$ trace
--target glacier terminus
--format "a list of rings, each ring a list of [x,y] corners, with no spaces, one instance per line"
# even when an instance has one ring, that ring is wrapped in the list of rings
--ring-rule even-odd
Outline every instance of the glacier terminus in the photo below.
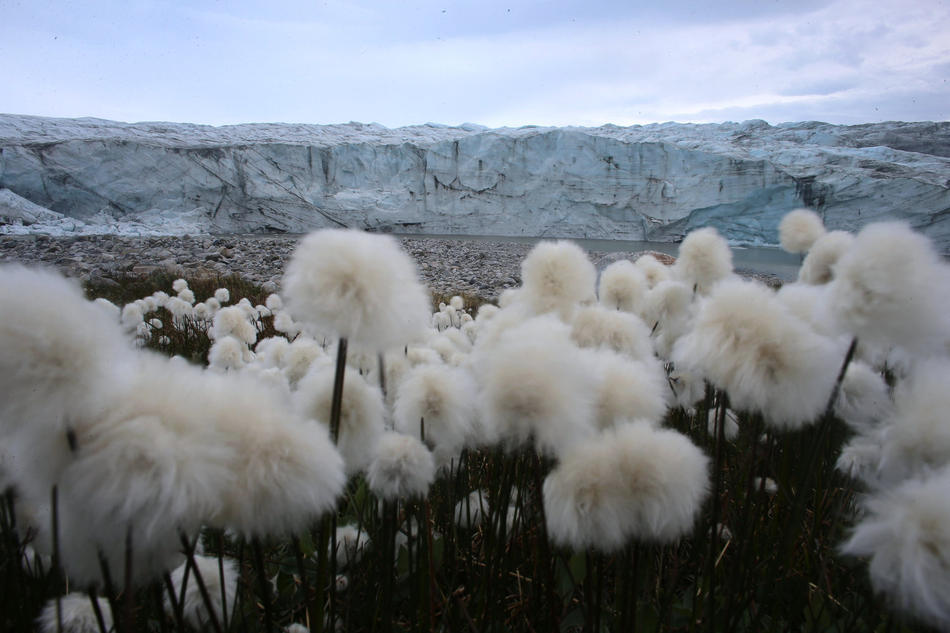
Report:
[[[845,126],[811,122],[770,125],[762,120],[717,124],[664,123],[641,126],[487,128],[469,123],[456,127],[431,124],[391,129],[375,124],[308,125],[298,124],[249,124],[218,127],[175,123],[123,123],[94,119],[59,119],[0,114],[0,232],[113,232],[140,234],[303,232],[322,227],[355,227],[375,231],[403,233],[676,241],[693,229],[713,225],[736,246],[777,244],[777,225],[784,213],[803,206],[818,211],[829,229],[855,230],[872,221],[899,219],[927,235],[946,253],[950,246],[950,122],[886,123]]]

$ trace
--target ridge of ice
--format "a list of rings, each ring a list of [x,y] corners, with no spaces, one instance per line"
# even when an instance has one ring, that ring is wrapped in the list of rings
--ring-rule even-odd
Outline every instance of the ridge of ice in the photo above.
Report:
[[[0,114],[0,187],[59,216],[7,221],[0,231],[127,232],[134,234],[279,231],[302,232],[323,226],[355,226],[373,230],[438,234],[522,235],[616,239],[674,240],[698,226],[713,225],[735,244],[776,244],[776,225],[785,212],[804,205],[818,210],[829,227],[853,230],[878,219],[901,219],[929,235],[945,251],[950,242],[950,123],[905,122],[843,126],[811,121],[773,125],[761,120],[715,124],[660,123],[640,126],[486,128],[469,122],[455,127],[432,123],[393,129],[355,122],[333,125],[266,123],[220,126],[159,122],[125,123],[95,119],[58,119]]]

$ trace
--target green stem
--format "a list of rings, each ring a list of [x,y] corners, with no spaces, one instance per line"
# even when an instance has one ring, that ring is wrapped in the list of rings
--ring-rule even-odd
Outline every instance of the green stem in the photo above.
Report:
[[[202,599],[208,612],[209,619],[215,633],[224,633],[219,622],[213,605],[211,601],[209,593],[198,568],[194,555],[194,547],[183,533],[180,533],[180,539],[187,557],[187,563],[191,568]],[[222,611],[227,607],[222,601]]]
[[[332,398],[330,417],[330,430],[331,438],[334,444],[338,444],[339,431],[342,406],[343,391],[346,363],[347,351],[347,338],[340,337],[338,344],[334,383]]]
[[[270,598],[269,583],[266,573],[262,547],[258,537],[255,536],[252,541],[252,551],[257,575],[261,601],[263,606],[265,630],[269,633],[274,633],[272,607]]]

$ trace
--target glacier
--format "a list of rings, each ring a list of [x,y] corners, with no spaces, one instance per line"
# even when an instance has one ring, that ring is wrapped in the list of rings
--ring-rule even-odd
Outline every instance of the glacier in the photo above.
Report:
[[[430,124],[391,129],[375,124],[248,124],[219,127],[177,123],[124,123],[94,119],[63,119],[0,114],[0,187],[16,198],[17,204],[0,202],[0,232],[168,234],[302,232],[324,227],[351,227],[406,234],[554,237],[676,242],[695,227],[714,226],[735,245],[775,245],[780,217],[797,207],[816,209],[830,229],[855,230],[872,221],[901,219],[930,237],[944,253],[950,249],[950,122],[887,123],[844,126],[813,122],[772,125],[760,120],[718,124],[663,123],[640,126],[487,128],[472,124],[453,126]],[[31,219],[9,209],[30,208]]]

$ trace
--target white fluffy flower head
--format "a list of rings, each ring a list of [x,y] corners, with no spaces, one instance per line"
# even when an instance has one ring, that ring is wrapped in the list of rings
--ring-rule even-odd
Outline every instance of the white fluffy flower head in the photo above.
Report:
[[[803,253],[808,251],[812,246],[825,232],[823,221],[814,211],[802,208],[790,212],[785,215],[779,224],[779,238],[782,249],[790,253]]]
[[[578,304],[595,298],[596,267],[589,261],[586,253],[575,243],[568,241],[540,242],[528,254],[521,264],[524,298],[536,315],[554,311],[564,319],[569,319],[574,309]]]
[[[367,480],[372,491],[382,498],[390,500],[401,499],[425,495],[435,476],[435,464],[432,454],[420,440],[397,432],[385,432],[379,439],[376,448],[376,454],[367,471]]]
[[[707,294],[715,283],[732,273],[732,253],[726,240],[713,227],[706,227],[689,233],[680,245],[678,258],[673,267],[674,276],[696,289],[699,294]]]
[[[900,346],[917,353],[932,354],[935,349],[943,349],[950,336],[950,278],[947,267],[941,260],[929,239],[913,231],[903,223],[887,222],[868,225],[856,237],[851,246],[834,267],[834,280],[830,288],[831,309],[844,329],[863,340]]]
[[[383,350],[406,344],[420,335],[429,319],[429,296],[419,281],[415,264],[392,237],[353,230],[328,229],[311,233],[300,242],[286,270],[283,284],[288,310],[297,322],[308,324],[318,332],[348,339],[370,349]]]

